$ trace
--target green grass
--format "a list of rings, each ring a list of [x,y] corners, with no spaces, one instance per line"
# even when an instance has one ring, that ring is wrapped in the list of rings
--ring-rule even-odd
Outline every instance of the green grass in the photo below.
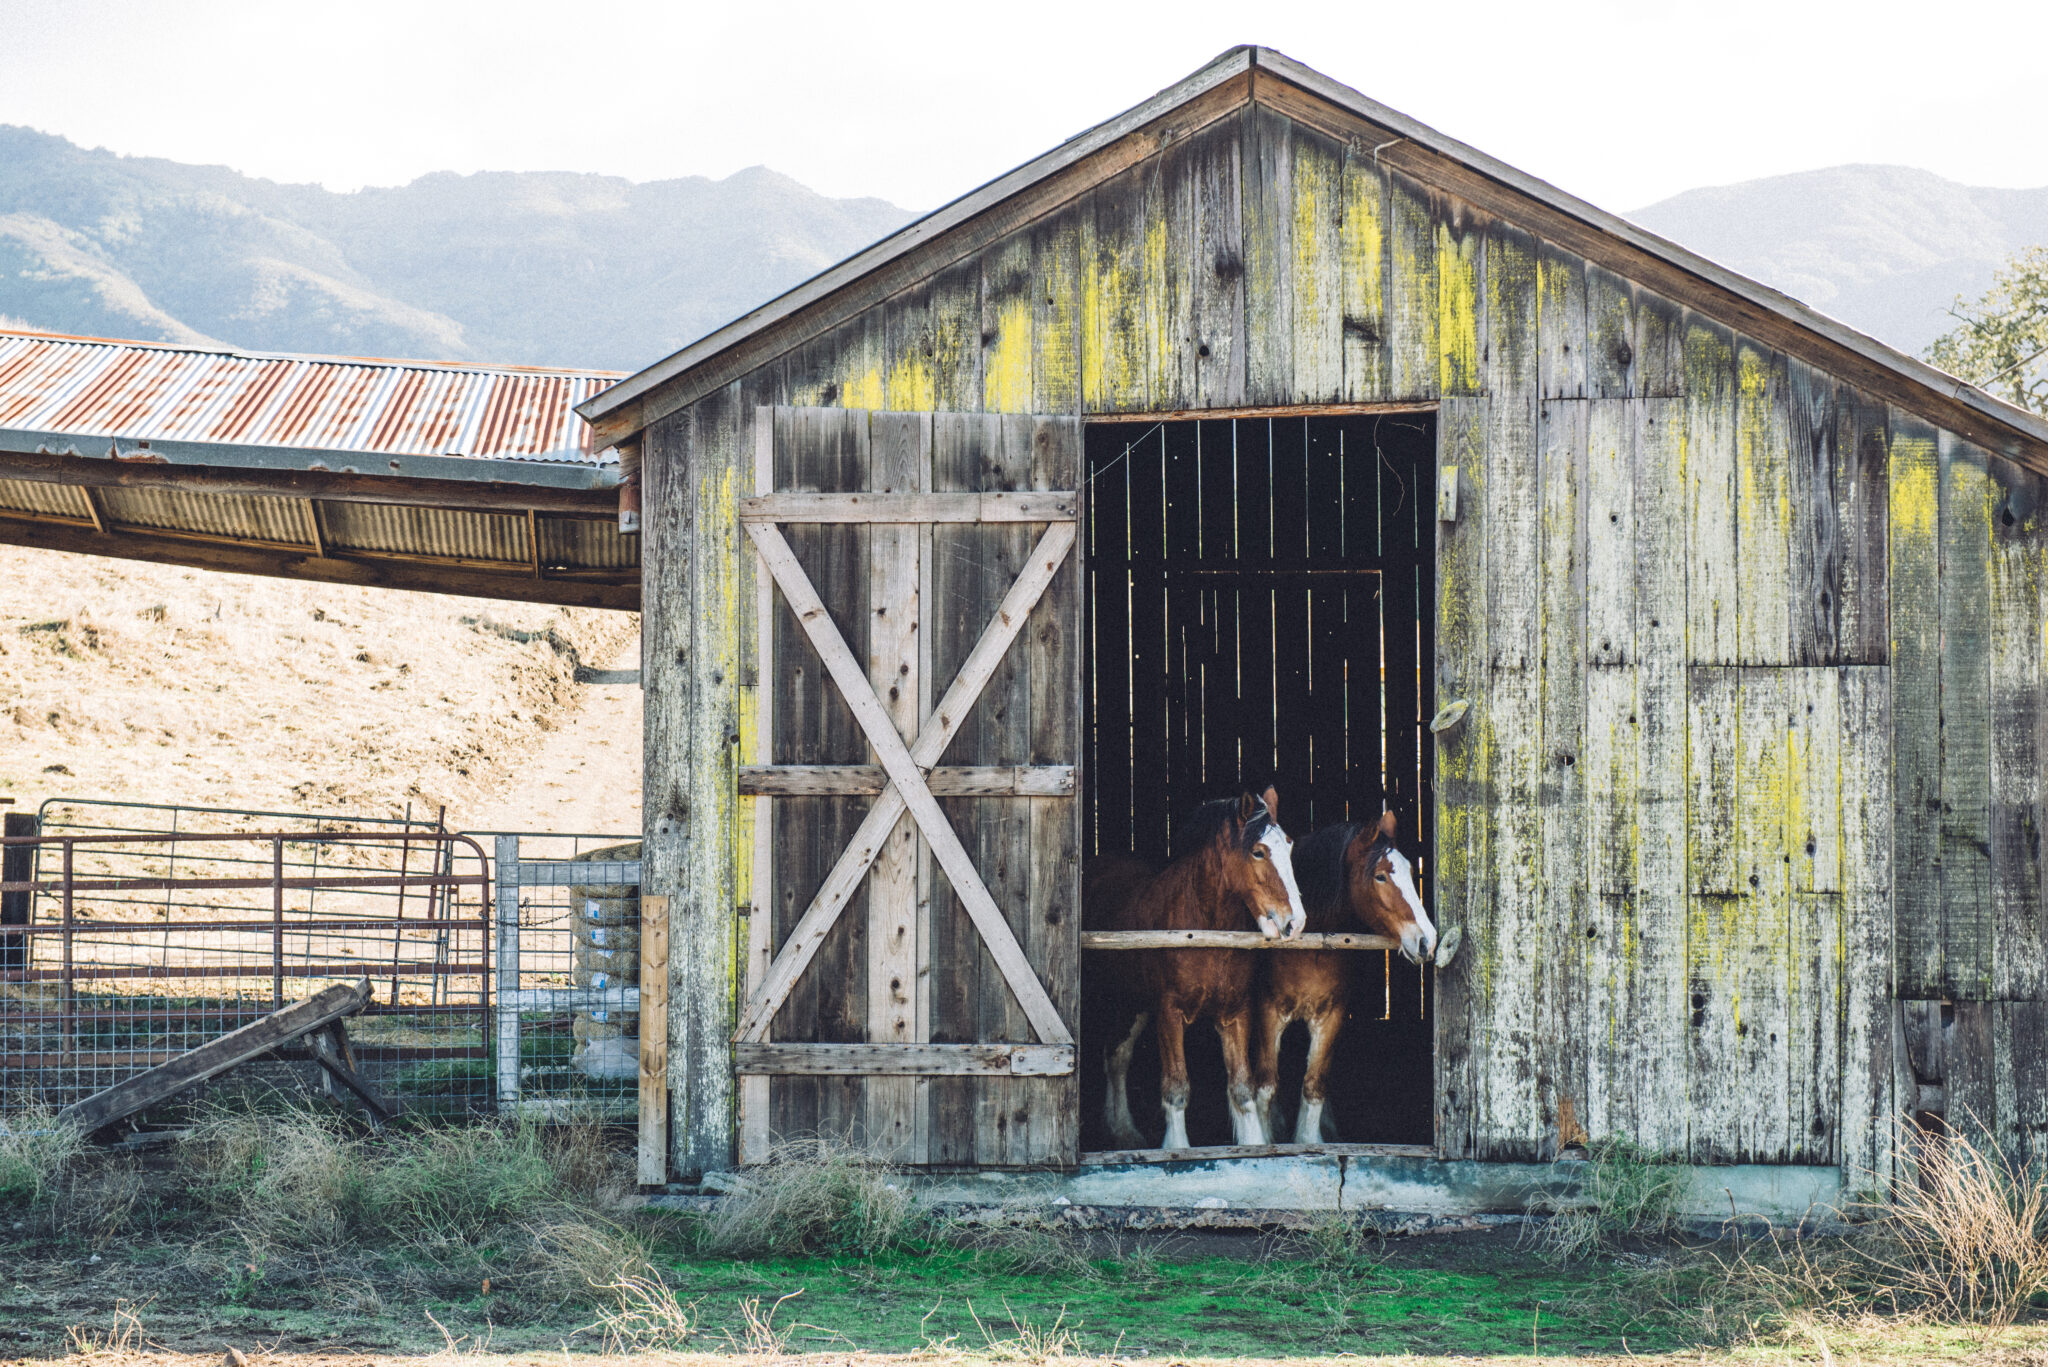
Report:
[[[939,1344],[976,1352],[1028,1325],[1046,1331],[1058,1322],[1084,1353],[1132,1356],[1318,1356],[1338,1353],[1527,1354],[1535,1336],[1543,1352],[1669,1351],[1685,1340],[1643,1312],[1620,1271],[1581,1269],[1570,1274],[1525,1257],[1461,1259],[1465,1267],[1429,1267],[1427,1248],[1414,1260],[1335,1272],[1325,1262],[1286,1258],[1103,1259],[1078,1272],[1008,1271],[986,1254],[938,1248],[865,1259],[800,1258],[727,1263],[678,1258],[663,1270],[678,1299],[695,1304],[702,1337],[714,1343],[744,1339],[743,1300],[803,1293],[783,1306],[777,1326],[790,1329],[791,1351],[844,1347],[875,1352],[911,1351]]]

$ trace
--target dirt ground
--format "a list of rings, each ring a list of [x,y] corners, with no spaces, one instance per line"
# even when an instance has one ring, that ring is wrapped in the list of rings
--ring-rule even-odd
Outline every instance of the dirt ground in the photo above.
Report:
[[[575,683],[576,667],[635,667],[638,623],[634,614],[274,580],[0,546],[0,795],[23,812],[54,796],[350,814],[430,816],[443,805],[454,828],[629,832],[639,825],[638,689]]]

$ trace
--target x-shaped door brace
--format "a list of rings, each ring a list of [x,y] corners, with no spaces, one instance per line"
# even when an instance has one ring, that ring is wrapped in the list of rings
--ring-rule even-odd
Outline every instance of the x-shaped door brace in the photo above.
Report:
[[[1075,543],[1077,529],[1071,520],[1053,521],[913,743],[906,745],[779,528],[771,521],[746,518],[742,524],[878,756],[889,781],[746,1004],[734,1040],[743,1044],[765,1040],[772,1020],[863,879],[901,815],[907,808],[1042,1044],[1072,1044],[1073,1038],[926,782],[926,772],[936,764]]]

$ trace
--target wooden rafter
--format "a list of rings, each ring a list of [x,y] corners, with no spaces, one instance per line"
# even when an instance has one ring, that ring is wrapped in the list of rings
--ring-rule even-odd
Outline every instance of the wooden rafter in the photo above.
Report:
[[[1074,545],[1076,532],[1073,521],[1052,521],[956,676],[910,746],[905,743],[777,525],[769,522],[744,522],[749,537],[880,760],[889,782],[745,1005],[735,1041],[757,1044],[869,869],[899,817],[908,810],[1042,1043],[1072,1044],[1071,1035],[931,791],[925,773],[937,762]]]

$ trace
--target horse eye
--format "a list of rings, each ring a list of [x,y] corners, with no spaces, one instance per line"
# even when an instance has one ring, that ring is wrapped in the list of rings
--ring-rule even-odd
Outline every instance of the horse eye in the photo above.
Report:
[[[1259,859],[1264,859],[1268,857],[1264,846],[1254,848],[1253,857]]]
[[[1383,873],[1376,874],[1376,881],[1383,883],[1388,881],[1387,875]]]

